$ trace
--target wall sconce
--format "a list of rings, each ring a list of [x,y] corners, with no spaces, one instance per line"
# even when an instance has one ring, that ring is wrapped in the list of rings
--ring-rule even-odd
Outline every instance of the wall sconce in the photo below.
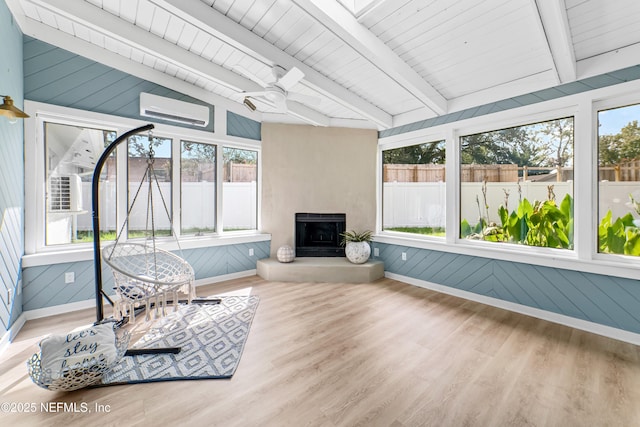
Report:
[[[257,108],[251,101],[248,96],[244,98],[243,103],[250,111],[254,112]]]
[[[16,107],[14,105],[13,101],[11,97],[7,95],[0,95],[3,99],[3,103],[0,106],[0,114],[8,118],[10,123],[15,123],[17,118],[26,118],[31,117]]]

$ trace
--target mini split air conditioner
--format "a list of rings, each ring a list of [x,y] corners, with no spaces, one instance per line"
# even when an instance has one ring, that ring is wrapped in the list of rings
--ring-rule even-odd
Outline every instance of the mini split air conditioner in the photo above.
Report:
[[[143,116],[202,127],[206,127],[209,122],[209,107],[146,93],[140,93],[140,114]]]
[[[82,182],[79,175],[75,175],[51,176],[48,181],[49,187],[48,200],[50,212],[79,212],[83,210],[82,195]]]

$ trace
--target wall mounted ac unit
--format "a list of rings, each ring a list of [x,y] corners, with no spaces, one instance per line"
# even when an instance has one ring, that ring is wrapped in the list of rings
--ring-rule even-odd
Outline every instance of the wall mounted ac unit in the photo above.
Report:
[[[79,175],[69,175],[67,176],[51,176],[48,181],[49,185],[48,201],[50,212],[78,212],[83,210],[82,195],[82,183]]]
[[[143,116],[202,127],[206,127],[209,122],[209,107],[155,95],[144,92],[140,94],[140,114]]]

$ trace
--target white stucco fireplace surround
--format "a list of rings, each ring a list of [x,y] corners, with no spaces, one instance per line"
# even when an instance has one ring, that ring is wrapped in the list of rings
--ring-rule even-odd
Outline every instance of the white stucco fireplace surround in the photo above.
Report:
[[[277,266],[276,253],[278,248],[284,245],[295,247],[295,214],[300,212],[329,213],[346,213],[346,230],[374,230],[376,210],[376,181],[377,131],[372,129],[360,129],[272,123],[262,123],[262,184],[261,217],[262,231],[271,234],[271,258],[258,264],[258,273],[263,272],[266,264]],[[345,257],[335,258],[334,263],[344,263],[345,271],[351,267]],[[290,264],[293,268],[300,269],[302,263],[297,260]],[[371,277],[376,277],[383,270],[380,264]],[[317,264],[322,261],[305,259],[305,264]],[[373,267],[363,264],[363,269]],[[371,259],[368,263],[377,263]],[[315,265],[311,270],[317,270]],[[302,274],[303,269],[296,274]]]

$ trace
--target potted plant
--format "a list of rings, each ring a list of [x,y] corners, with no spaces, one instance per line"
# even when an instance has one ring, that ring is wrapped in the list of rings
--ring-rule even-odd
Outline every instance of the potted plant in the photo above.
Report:
[[[371,252],[371,248],[369,244],[371,240],[373,232],[369,230],[358,233],[352,230],[340,234],[342,238],[341,245],[345,247],[345,255],[350,262],[357,264],[365,263],[369,258]]]

